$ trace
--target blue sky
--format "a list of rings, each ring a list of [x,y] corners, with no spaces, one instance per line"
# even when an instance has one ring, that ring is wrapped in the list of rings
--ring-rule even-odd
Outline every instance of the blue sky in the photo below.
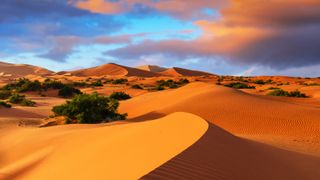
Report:
[[[168,67],[177,66],[208,71],[219,74],[242,75],[284,75],[307,76],[320,76],[319,66],[320,62],[320,13],[320,4],[315,0],[306,1],[300,0],[292,2],[281,3],[277,0],[271,0],[267,6],[263,3],[240,0],[230,0],[226,1],[218,0],[192,0],[188,1],[170,0],[119,0],[115,1],[105,0],[27,0],[21,1],[3,0],[0,7],[0,59],[6,62],[31,64],[48,68],[57,71],[74,69],[95,66],[109,62],[113,62],[129,66],[135,66],[145,64],[155,64]]]

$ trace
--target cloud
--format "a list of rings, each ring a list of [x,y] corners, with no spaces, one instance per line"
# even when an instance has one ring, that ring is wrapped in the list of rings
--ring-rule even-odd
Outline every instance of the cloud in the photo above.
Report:
[[[320,1],[316,0],[294,0],[290,1],[278,0],[270,0],[266,3],[254,0],[232,0],[230,5],[221,9],[221,18],[217,21],[199,20],[194,23],[203,30],[203,34],[195,40],[189,41],[176,40],[154,41],[145,41],[139,44],[131,45],[114,50],[108,51],[106,54],[122,58],[140,58],[157,54],[163,54],[170,58],[181,60],[188,58],[202,58],[204,59],[222,57],[233,64],[250,65],[261,65],[280,70],[293,67],[306,66],[320,64],[320,53],[319,49],[320,45]]]

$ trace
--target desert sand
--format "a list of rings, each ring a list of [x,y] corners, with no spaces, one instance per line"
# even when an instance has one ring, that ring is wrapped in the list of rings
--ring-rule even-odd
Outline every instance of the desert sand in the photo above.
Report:
[[[25,78],[42,81],[47,78],[58,80],[65,83],[80,82],[91,82],[113,78],[126,78],[128,82],[121,84],[104,84],[100,87],[86,87],[80,88],[83,93],[97,92],[107,96],[114,92],[127,92],[133,98],[120,102],[120,113],[128,113],[128,120],[91,125],[81,124],[73,124],[39,128],[52,113],[51,108],[68,100],[57,96],[57,90],[42,92],[45,96],[40,96],[38,92],[29,92],[23,93],[30,99],[37,102],[36,107],[26,107],[15,105],[9,109],[0,107],[0,179],[131,179],[276,179],[320,179],[320,99],[319,78],[304,78],[277,76],[247,77],[247,84],[256,86],[256,89],[236,89],[224,87],[223,84],[238,81],[239,77],[222,77],[203,72],[178,68],[163,69],[156,72],[150,65],[134,68],[111,63],[92,68],[45,75],[34,71],[26,72]],[[270,87],[278,87],[287,91],[299,90],[307,94],[309,98],[276,97],[267,95]],[[181,87],[159,91],[149,89],[157,85],[157,81],[171,79],[178,82],[180,78],[186,78],[191,82]],[[272,79],[273,83],[256,85],[253,81]],[[1,86],[13,80],[1,76]],[[141,85],[144,89],[132,89],[135,84]],[[222,85],[215,85],[222,78]],[[20,66],[10,65],[9,69]]]

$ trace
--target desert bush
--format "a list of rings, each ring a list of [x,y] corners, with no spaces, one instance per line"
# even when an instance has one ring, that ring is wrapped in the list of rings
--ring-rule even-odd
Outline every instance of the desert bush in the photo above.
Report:
[[[238,89],[255,89],[255,86],[250,86],[246,84],[238,82],[234,82],[234,83],[225,84],[224,86],[233,88]]]
[[[113,99],[120,100],[126,100],[131,98],[132,97],[124,92],[113,92],[109,97]]]
[[[181,84],[187,84],[191,82],[189,80],[185,78],[181,78],[178,82]]]
[[[116,79],[111,82],[113,84],[124,84],[128,82],[128,80],[123,78],[119,78],[121,79]]]
[[[1,106],[6,108],[10,108],[13,107],[9,104],[3,101],[0,101],[0,108]]]
[[[83,93],[78,89],[68,86],[64,86],[63,88],[58,91],[58,95],[65,98],[73,97],[75,95]]]
[[[11,91],[7,90],[0,90],[0,99],[3,100],[7,99],[8,98],[12,95]]]
[[[60,81],[53,80],[47,79],[43,82],[43,88],[44,90],[51,89],[61,89],[67,85],[64,84]]]
[[[91,85],[85,82],[74,82],[73,81],[72,86],[77,87],[88,87]]]
[[[274,96],[279,96],[292,97],[305,98],[307,97],[306,94],[302,93],[301,92],[297,90],[289,92],[287,91],[285,91],[281,89],[276,89],[271,92],[267,94],[269,95]]]
[[[30,100],[25,97],[25,95],[15,94],[13,94],[13,95],[9,97],[8,101],[13,104],[19,104],[23,106],[34,106],[36,103],[35,102]]]
[[[91,83],[92,86],[100,87],[104,85],[103,84],[101,80],[97,80],[97,81]]]
[[[66,103],[59,106],[55,106],[52,110],[56,116],[65,116],[73,120],[77,120],[78,123],[95,123],[108,122],[118,120],[124,120],[127,115],[125,114],[120,114],[116,111],[120,103],[116,100],[108,97],[98,95],[96,92],[92,94],[84,94],[76,95],[71,101],[67,101]]]
[[[131,88],[136,89],[143,89],[140,85],[136,84],[135,84],[131,86]]]
[[[255,80],[254,83],[257,84],[261,84],[262,85],[267,84],[262,80]]]

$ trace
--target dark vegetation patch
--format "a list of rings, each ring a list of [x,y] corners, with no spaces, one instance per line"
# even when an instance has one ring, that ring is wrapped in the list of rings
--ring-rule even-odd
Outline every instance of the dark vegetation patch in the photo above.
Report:
[[[157,86],[156,86],[150,90],[158,90],[156,91],[165,90],[163,89],[168,88],[173,89],[178,88],[187,84],[190,82],[188,79],[182,78],[177,81],[171,80],[173,79],[165,80],[161,80],[157,81]]]
[[[307,98],[307,95],[297,90],[289,92],[287,91],[285,91],[281,89],[277,89],[273,90],[274,91],[268,93],[268,95],[274,96],[278,96],[293,97],[303,98]]]
[[[234,83],[225,84],[224,86],[237,89],[255,89],[255,86],[251,86],[244,83],[238,82],[232,82]]]
[[[12,103],[13,104],[18,104],[24,106],[33,106],[37,103],[35,102],[30,100],[25,97],[25,95],[15,94],[14,94],[10,96],[8,100],[8,102]]]
[[[8,102],[2,101],[0,99],[0,107],[11,108],[12,107],[11,104],[6,103]]]
[[[120,100],[118,101],[130,99],[132,97],[124,92],[113,92],[109,97],[113,99]]]
[[[68,101],[64,104],[58,106],[54,106],[52,110],[55,116],[64,116],[68,118],[67,124],[68,123],[76,121],[78,123],[88,123],[90,124],[95,123],[108,122],[120,120],[124,120],[128,114],[119,114],[117,111],[119,104],[118,100],[105,96],[101,96],[96,93],[91,94],[83,94],[77,95],[70,101]]]

